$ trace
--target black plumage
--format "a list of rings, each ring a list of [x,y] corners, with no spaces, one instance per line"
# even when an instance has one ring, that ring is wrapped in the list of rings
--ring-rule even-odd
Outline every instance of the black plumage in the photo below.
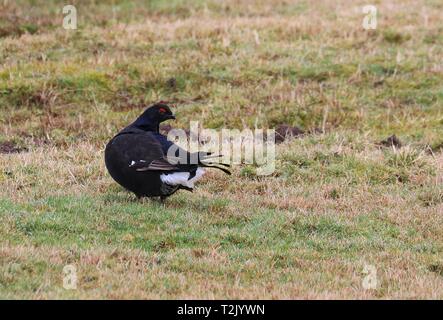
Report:
[[[164,121],[175,118],[167,104],[159,103],[150,107],[130,125],[122,130],[110,140],[105,149],[105,164],[112,178],[126,189],[135,193],[137,197],[151,197],[160,196],[162,200],[181,189],[192,191],[194,182],[202,173],[200,167],[213,167],[230,174],[226,164],[216,164],[208,162],[208,159],[213,157],[209,153],[201,152],[192,154],[181,149],[170,141],[163,135],[159,133],[159,124]],[[166,156],[171,145],[177,149],[176,156],[173,160]],[[191,157],[196,157],[198,161],[196,164],[191,164]]]

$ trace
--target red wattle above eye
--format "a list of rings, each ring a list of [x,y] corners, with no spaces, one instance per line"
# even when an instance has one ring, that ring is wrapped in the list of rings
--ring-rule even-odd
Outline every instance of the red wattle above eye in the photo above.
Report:
[[[166,111],[166,109],[162,108],[160,108],[159,111],[161,113],[165,113]]]

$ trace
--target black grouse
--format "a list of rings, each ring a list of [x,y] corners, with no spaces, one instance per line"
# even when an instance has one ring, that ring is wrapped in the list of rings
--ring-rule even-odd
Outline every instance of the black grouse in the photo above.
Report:
[[[160,196],[161,201],[181,189],[192,191],[195,182],[201,178],[204,173],[203,167],[213,167],[230,174],[228,169],[229,165],[221,163],[217,164],[208,162],[208,158],[213,158],[209,152],[190,153],[180,148],[159,132],[159,124],[164,121],[175,118],[167,104],[159,103],[148,108],[131,124],[122,130],[110,140],[105,149],[105,164],[110,174],[115,181],[128,190],[133,192],[139,198]],[[168,150],[172,145],[176,150],[174,159],[168,158]],[[193,163],[190,159],[196,159]]]

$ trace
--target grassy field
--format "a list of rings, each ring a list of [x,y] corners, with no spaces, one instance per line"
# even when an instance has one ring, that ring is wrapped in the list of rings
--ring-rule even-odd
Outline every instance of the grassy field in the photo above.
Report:
[[[78,30],[63,30],[63,1],[0,0],[0,298],[345,298],[443,298],[443,2],[437,0],[371,1],[379,9],[377,30],[362,29],[364,1],[217,0],[131,1],[69,1],[77,7]],[[171,125],[186,129],[190,120],[199,120],[207,128],[275,127],[283,122],[313,133],[277,145],[277,170],[272,176],[258,177],[251,166],[235,166],[232,178],[215,171],[206,175],[194,193],[180,192],[168,199],[164,205],[149,199],[139,201],[116,184],[106,172],[103,159],[104,144],[151,103],[161,100],[172,101],[178,120]],[[63,288],[63,267],[69,264],[76,266],[78,277],[77,290]],[[377,288],[365,290],[363,283],[367,264],[377,269]],[[395,133],[403,143],[402,148],[381,147],[378,142]]]

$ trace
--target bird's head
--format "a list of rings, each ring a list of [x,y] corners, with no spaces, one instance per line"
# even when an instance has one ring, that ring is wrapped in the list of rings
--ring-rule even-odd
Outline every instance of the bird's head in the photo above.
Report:
[[[144,111],[142,115],[141,114],[133,124],[135,126],[141,129],[146,130],[157,130],[158,132],[158,127],[160,123],[170,119],[176,119],[171,110],[169,106],[163,103],[158,103],[151,106]]]

